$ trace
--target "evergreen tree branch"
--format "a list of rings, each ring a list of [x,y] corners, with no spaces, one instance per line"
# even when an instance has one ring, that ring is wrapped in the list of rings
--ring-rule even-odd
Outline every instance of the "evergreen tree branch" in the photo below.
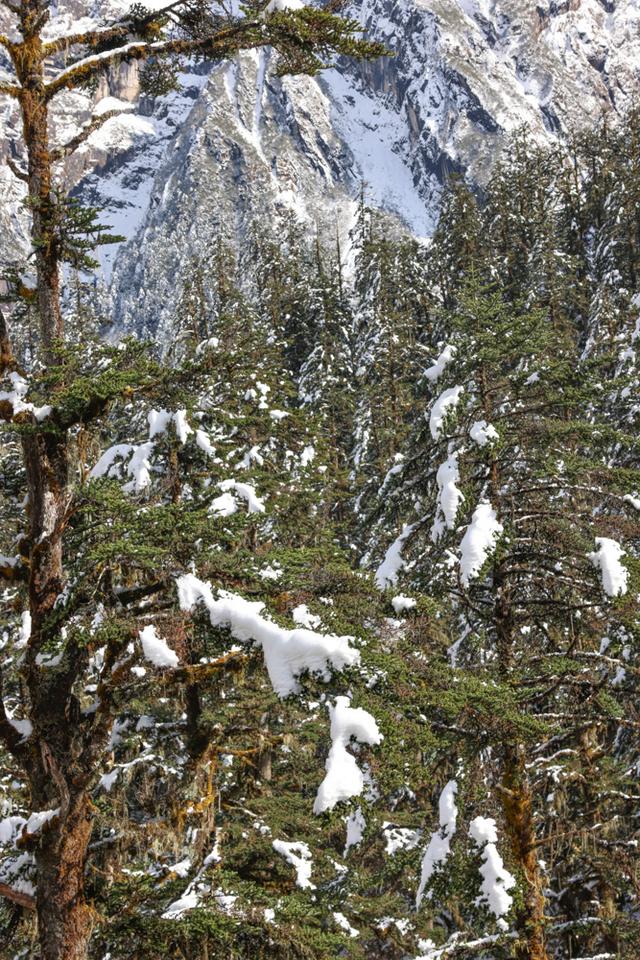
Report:
[[[228,56],[243,48],[262,46],[266,44],[255,32],[260,25],[253,21],[245,21],[213,37],[194,39],[171,39],[158,41],[151,43],[147,41],[134,41],[116,49],[103,52],[86,58],[68,67],[45,87],[46,98],[50,100],[58,93],[66,89],[73,89],[86,82],[113,65],[124,62],[144,61],[153,56],[190,54],[199,52],[209,55],[213,59]],[[248,37],[243,43],[240,38],[249,33],[254,32],[253,42],[249,42]]]
[[[94,118],[73,138],[65,144],[51,151],[51,161],[54,163],[59,162],[67,157],[77,150],[84,143],[85,143],[94,132],[102,127],[108,120],[128,112],[124,110],[110,110],[99,116]]]
[[[23,182],[28,183],[29,178],[27,174],[21,170],[12,158],[8,157],[5,160],[7,165],[16,178]]]
[[[0,897],[11,901],[34,912],[36,908],[36,902],[34,897],[22,891],[16,890],[6,883],[0,882]]]
[[[18,582],[25,582],[28,578],[28,564],[22,560],[18,563],[0,563],[0,581],[15,583]]]
[[[130,18],[124,18],[104,27],[65,36],[48,42],[43,45],[43,57],[47,58],[59,53],[67,52],[71,47],[78,46],[95,47],[106,42],[120,39],[124,40],[131,35],[133,24]],[[145,26],[161,20],[184,5],[184,0],[176,0],[160,9],[154,10],[146,17],[141,18],[135,22],[135,26],[138,31]]]
[[[120,40],[125,42],[130,33],[131,28],[128,21],[121,21],[108,27],[101,29],[74,34],[59,38],[44,44],[42,50],[43,59],[62,53],[67,53],[71,47],[77,46],[96,47],[106,42]]]

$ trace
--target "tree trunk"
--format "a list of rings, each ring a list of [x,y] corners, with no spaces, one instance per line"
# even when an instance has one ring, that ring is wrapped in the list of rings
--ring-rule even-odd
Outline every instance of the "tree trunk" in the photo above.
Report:
[[[524,747],[516,742],[508,742],[504,745],[501,798],[507,831],[516,863],[525,880],[524,903],[517,916],[517,926],[520,937],[514,953],[515,960],[548,960],[545,944],[544,898],[537,849],[532,795],[526,768]],[[504,680],[508,680],[513,663],[514,635],[513,605],[505,568],[499,564],[494,571],[494,585],[496,596],[494,615],[500,671]],[[492,474],[492,483],[498,484],[499,477],[496,469]]]
[[[88,798],[84,792],[70,802],[68,812],[47,831],[46,826],[36,854],[37,888],[36,902],[41,960],[85,960],[92,927],[91,912],[84,898],[84,874],[91,828],[91,818]]]
[[[37,277],[37,294],[41,337],[47,363],[52,361],[51,350],[54,340],[62,336],[63,326],[60,302],[59,245],[54,224],[54,205],[52,195],[52,169],[48,131],[48,104],[45,89],[41,38],[37,35],[25,41],[16,65],[22,87],[20,97],[24,138],[28,159],[28,185],[32,219],[31,234],[34,248]]]
[[[518,747],[509,745],[506,749],[501,795],[507,831],[516,861],[525,879],[524,903],[517,917],[518,930],[521,938],[514,955],[517,960],[548,960],[545,943],[545,924],[544,913],[545,901],[542,889],[542,882],[538,860],[534,822],[532,796],[524,763],[524,756]]]
[[[34,746],[27,764],[34,806],[41,810],[59,807],[59,816],[44,825],[35,849],[36,871],[36,905],[41,960],[86,960],[92,917],[84,899],[84,877],[92,818],[82,754],[79,707],[72,690],[83,656],[67,650],[68,664],[45,675],[37,662],[43,648],[59,639],[54,607],[64,588],[63,537],[69,498],[67,433],[45,428],[41,429],[26,434],[22,443],[27,476],[30,554],[29,599],[31,618],[31,635],[25,658],[25,677],[29,693]],[[21,85],[20,102],[28,164],[28,190],[32,221],[31,232],[37,278],[37,299],[43,363],[53,367],[59,362],[53,344],[64,335],[60,298],[60,244],[56,219],[58,213],[52,193],[52,169],[48,130],[48,103],[45,89],[41,38],[32,28],[41,12],[38,4],[26,5],[22,16],[24,40],[15,63]]]

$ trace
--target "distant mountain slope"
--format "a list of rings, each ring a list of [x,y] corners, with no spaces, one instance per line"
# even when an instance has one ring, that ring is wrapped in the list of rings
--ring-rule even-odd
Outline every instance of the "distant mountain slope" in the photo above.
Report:
[[[161,333],[175,305],[187,265],[206,252],[221,231],[240,244],[252,219],[294,213],[314,231],[348,234],[357,195],[364,181],[367,199],[417,235],[429,235],[436,220],[442,182],[451,170],[461,170],[480,183],[486,176],[506,134],[523,125],[542,143],[628,105],[640,88],[640,0],[363,0],[350,7],[368,34],[384,41],[393,55],[370,64],[344,63],[317,78],[272,78],[269,53],[245,54],[236,62],[187,74],[182,92],[162,100],[137,102],[136,69],[126,68],[98,91],[98,99],[110,95],[135,103],[135,110],[112,120],[90,142],[68,173],[83,198],[108,206],[108,219],[129,241],[105,255],[103,282],[117,324]],[[5,167],[0,175],[0,227],[10,253],[23,242],[17,187]],[[57,126],[72,129],[90,114],[90,95],[61,97]],[[84,5],[74,1],[60,4],[50,29],[86,14],[105,13],[105,4]],[[15,119],[7,109],[2,115],[5,130],[15,137]],[[109,10],[125,6],[112,0]]]

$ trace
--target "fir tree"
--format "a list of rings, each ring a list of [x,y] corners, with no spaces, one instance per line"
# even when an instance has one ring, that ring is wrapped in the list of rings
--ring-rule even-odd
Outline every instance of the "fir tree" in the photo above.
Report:
[[[576,777],[594,785],[592,800],[622,823],[629,816],[626,750],[614,747],[624,741],[624,718],[632,687],[618,681],[622,660],[605,652],[610,643],[630,657],[636,624],[632,579],[640,529],[628,494],[639,484],[636,472],[609,466],[610,443],[635,451],[635,438],[609,427],[599,408],[599,368],[579,361],[575,342],[543,312],[510,305],[500,290],[489,289],[471,277],[455,312],[446,319],[451,331],[449,343],[432,368],[430,396],[409,448],[413,451],[396,478],[394,501],[412,508],[398,511],[410,526],[378,571],[381,582],[393,583],[400,570],[388,562],[400,549],[408,565],[408,581],[449,598],[456,639],[450,651],[458,686],[454,726],[479,749],[490,748],[480,767],[490,790],[486,802],[496,806],[511,848],[509,864],[518,882],[518,897],[514,895],[515,955],[532,960],[547,957],[545,885],[538,861],[540,848],[560,843],[575,868],[572,840],[543,807],[547,769],[554,765],[554,792],[574,799]],[[611,840],[584,807],[576,817],[576,832],[590,832],[599,854],[579,876],[590,890],[598,889],[600,933],[580,936],[582,913],[567,903],[560,906],[565,941],[575,945],[611,944],[611,909],[623,918],[626,902],[623,878],[613,861],[603,870]],[[595,757],[607,757],[601,770],[594,776]]]

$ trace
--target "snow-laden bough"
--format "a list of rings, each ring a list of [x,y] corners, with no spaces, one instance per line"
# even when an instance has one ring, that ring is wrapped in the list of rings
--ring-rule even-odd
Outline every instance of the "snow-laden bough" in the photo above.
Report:
[[[451,852],[450,843],[456,829],[458,812],[455,800],[458,788],[456,780],[452,780],[447,783],[442,792],[439,801],[439,829],[433,833],[421,862],[421,875],[416,897],[416,908],[419,909],[425,895],[429,900],[432,894],[428,887],[436,869],[445,863]]]
[[[242,642],[253,641],[262,647],[266,667],[274,690],[281,698],[300,691],[298,678],[306,671],[328,682],[331,676],[331,668],[340,671],[359,662],[360,654],[352,645],[353,637],[321,633],[300,627],[290,630],[282,627],[263,616],[264,604],[258,601],[249,601],[238,595],[225,591],[219,591],[219,596],[215,598],[210,584],[200,580],[194,574],[187,574],[176,579],[181,610],[192,611],[201,602],[207,610],[212,627],[228,627],[233,637]]]
[[[480,873],[483,879],[479,903],[486,903],[501,927],[506,928],[506,922],[501,918],[509,912],[513,902],[513,898],[509,892],[516,884],[515,878],[505,869],[503,861],[496,847],[498,838],[495,819],[478,816],[469,824],[469,834],[481,850],[483,863],[480,868]]]
[[[487,559],[495,548],[499,539],[503,532],[503,526],[498,520],[494,509],[488,501],[481,501],[472,515],[472,520],[466,531],[460,546],[460,578],[464,587],[468,588],[470,581],[478,576]]]
[[[601,573],[603,590],[610,597],[624,596],[627,592],[629,572],[621,562],[621,558],[626,554],[618,542],[609,538],[599,537],[595,539],[598,550],[589,554],[588,557],[594,566],[599,569]]]
[[[332,809],[340,802],[361,794],[364,788],[364,776],[357,763],[355,757],[346,749],[352,738],[361,744],[378,745],[383,739],[374,717],[362,708],[352,708],[348,697],[340,696],[336,698],[334,706],[329,706],[331,721],[331,736],[332,744],[326,763],[326,775],[319,788],[314,805],[314,813],[319,814]]]

